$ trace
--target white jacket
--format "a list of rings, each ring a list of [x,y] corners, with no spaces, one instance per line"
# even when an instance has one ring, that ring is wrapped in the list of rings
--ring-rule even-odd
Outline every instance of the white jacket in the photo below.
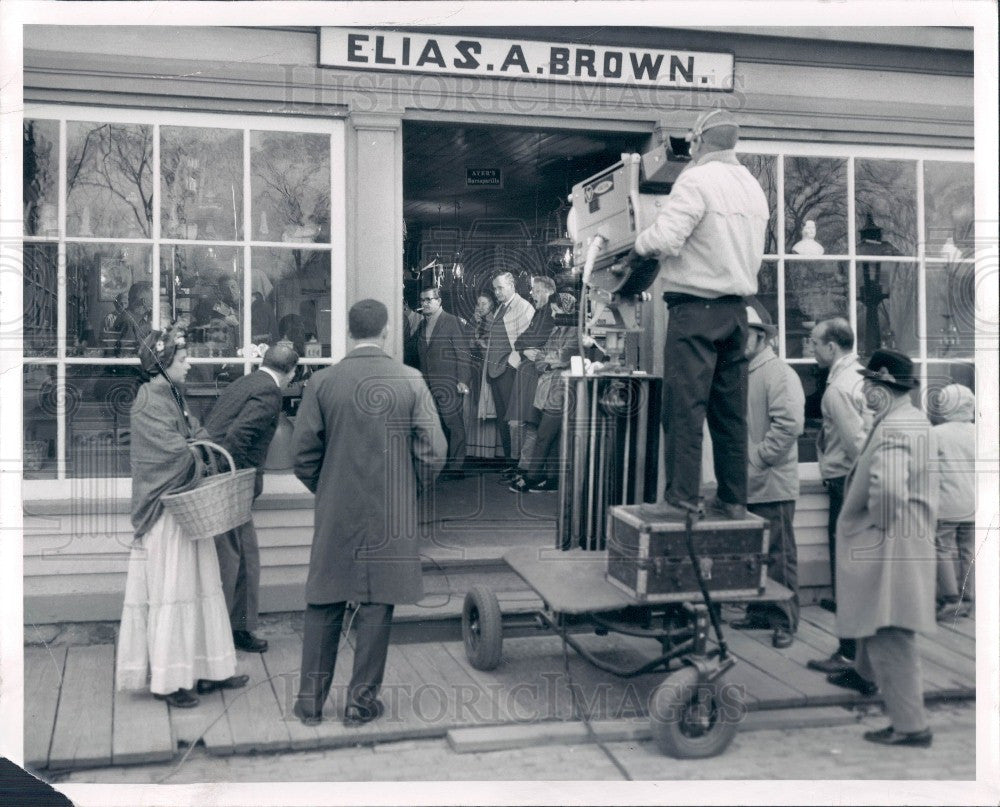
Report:
[[[763,256],[766,227],[769,215],[767,200],[757,180],[737,159],[732,149],[707,153],[680,174],[669,195],[656,198],[656,205],[659,210],[655,222],[639,234],[634,245],[636,252],[643,256],[659,255],[663,290],[708,298],[730,295],[748,296],[757,293],[757,278]]]

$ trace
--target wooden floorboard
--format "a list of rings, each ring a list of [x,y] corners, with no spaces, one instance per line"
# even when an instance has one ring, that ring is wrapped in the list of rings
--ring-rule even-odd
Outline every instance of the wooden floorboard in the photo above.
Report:
[[[975,651],[976,645],[974,637],[969,637],[959,633],[949,630],[940,622],[938,622],[938,631],[931,638],[942,647],[955,654],[975,661]]]
[[[221,691],[226,706],[235,754],[288,750],[292,744],[276,697],[260,654],[237,652],[237,664],[236,675],[249,675],[249,680],[245,688]]]
[[[113,764],[136,764],[167,761],[176,756],[176,742],[173,736],[167,703],[156,699],[147,689],[141,692],[121,691],[115,689],[114,693],[113,716],[112,755]]]
[[[36,769],[45,768],[48,764],[49,753],[56,717],[67,652],[66,645],[24,648],[24,758],[26,766]]]
[[[234,753],[232,735],[224,702],[221,693],[217,691],[199,696],[199,705],[191,709],[177,709],[170,706],[171,720],[177,739],[190,745],[202,740],[207,751],[214,755],[230,755]]]
[[[288,733],[291,749],[300,750],[315,748],[319,743],[319,736],[315,727],[304,725],[292,712],[298,690],[302,643],[296,638],[277,638],[269,641],[268,651],[262,655],[262,661],[273,686],[282,720]]]
[[[112,730],[114,645],[72,646],[68,648],[65,670],[49,758],[49,769],[59,769],[109,765],[112,760]]]
[[[975,641],[975,620],[972,616],[963,618],[942,620],[937,623],[942,628],[966,637]]]

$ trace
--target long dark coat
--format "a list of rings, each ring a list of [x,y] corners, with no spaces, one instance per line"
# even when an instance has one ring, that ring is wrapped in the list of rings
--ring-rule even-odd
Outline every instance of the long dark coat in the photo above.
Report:
[[[293,437],[294,473],[316,495],[313,541],[305,595],[307,603],[318,604],[352,601],[371,603],[414,603],[422,597],[421,563],[418,552],[418,490],[430,486],[445,462],[447,445],[431,395],[419,372],[393,359],[374,346],[360,346],[335,365],[314,374],[306,386],[296,419]]]
[[[266,371],[258,369],[254,373],[240,377],[223,389],[204,423],[213,441],[220,444],[231,453],[238,469],[252,468],[257,468],[255,495],[259,495],[263,485],[263,469],[270,444],[275,434],[283,398],[282,393],[274,379]]]
[[[555,325],[549,304],[545,304],[541,308],[536,310],[528,327],[516,340],[515,349],[520,355],[522,360],[517,369],[507,415],[509,420],[525,421],[530,419],[539,376],[534,362],[525,360],[524,351],[530,348],[543,349]]]

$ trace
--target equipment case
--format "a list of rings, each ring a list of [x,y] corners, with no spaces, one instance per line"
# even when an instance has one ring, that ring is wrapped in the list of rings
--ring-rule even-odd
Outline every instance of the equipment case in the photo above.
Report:
[[[608,566],[607,579],[642,602],[681,602],[701,598],[701,591],[689,554],[684,521],[657,513],[657,505],[615,505],[608,510],[607,537]],[[765,590],[768,526],[765,520],[750,513],[738,521],[709,514],[707,518],[695,522],[693,529],[694,549],[706,587],[713,597],[724,599],[761,596]]]

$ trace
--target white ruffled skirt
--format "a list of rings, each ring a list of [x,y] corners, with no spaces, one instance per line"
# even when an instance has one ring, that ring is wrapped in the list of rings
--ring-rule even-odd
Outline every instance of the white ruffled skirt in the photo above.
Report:
[[[133,546],[129,559],[116,663],[116,687],[123,691],[148,689],[155,694],[168,694],[180,689],[192,689],[198,679],[222,680],[234,675],[236,662],[230,622],[223,593],[214,540],[191,540],[183,534],[170,514],[166,510],[142,539],[142,546]]]

